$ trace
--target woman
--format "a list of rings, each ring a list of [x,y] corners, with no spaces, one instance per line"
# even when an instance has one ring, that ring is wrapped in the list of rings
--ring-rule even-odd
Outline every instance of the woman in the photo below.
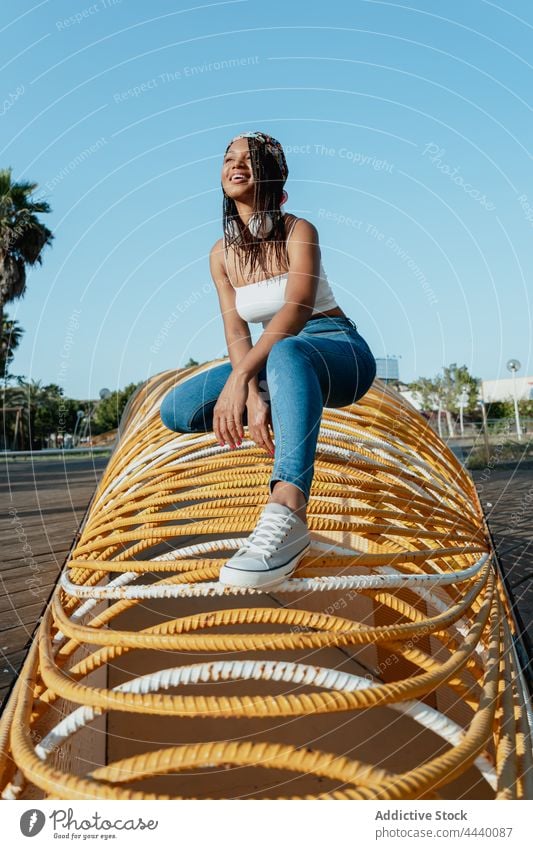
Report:
[[[288,196],[283,187],[289,172],[280,142],[260,131],[236,135],[226,149],[221,175],[223,194],[223,238],[217,241],[210,252],[210,271],[217,290],[230,360],[195,376],[173,389],[162,401],[160,413],[164,425],[174,431],[191,433],[213,430],[221,446],[228,444],[232,449],[241,444],[247,424],[250,438],[274,457],[268,500],[254,529],[236,553],[222,567],[219,578],[222,584],[267,589],[290,577],[311,543],[305,514],[314,471],[314,460],[323,407],[344,407],[360,399],[369,389],[376,375],[375,357],[354,323],[337,304],[322,266],[317,229],[309,221],[280,211]],[[261,322],[265,331],[253,346],[247,322]]]

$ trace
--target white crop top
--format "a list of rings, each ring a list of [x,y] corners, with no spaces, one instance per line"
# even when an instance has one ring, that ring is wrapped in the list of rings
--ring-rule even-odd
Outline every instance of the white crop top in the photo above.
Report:
[[[264,328],[285,302],[285,290],[289,271],[251,284],[246,284],[234,287],[236,294],[236,309],[243,320],[254,323],[261,322]],[[338,306],[328,280],[321,259],[320,262],[320,276],[312,315],[332,309]],[[287,242],[296,223],[296,218],[287,237]]]

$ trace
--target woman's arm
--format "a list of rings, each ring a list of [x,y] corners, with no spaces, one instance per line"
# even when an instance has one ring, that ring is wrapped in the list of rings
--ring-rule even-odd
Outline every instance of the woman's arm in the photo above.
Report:
[[[256,343],[235,365],[236,373],[246,380],[250,380],[263,366],[273,345],[279,340],[299,333],[310,317],[314,308],[320,272],[320,252],[318,232],[315,226],[305,219],[299,219],[293,229],[293,233],[288,245],[288,252],[290,269],[285,291],[285,303],[272,318]]]
[[[230,361],[234,370],[238,369],[246,355],[253,347],[248,323],[241,318],[236,309],[235,290],[228,279],[223,260],[223,239],[219,239],[212,247],[209,258],[211,275],[216,287],[222,316],[224,324],[224,330]],[[257,372],[250,376],[248,383],[249,397],[259,394]]]

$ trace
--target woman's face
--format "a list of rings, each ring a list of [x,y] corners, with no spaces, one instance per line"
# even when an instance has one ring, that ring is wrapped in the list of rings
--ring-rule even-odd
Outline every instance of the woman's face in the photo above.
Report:
[[[254,196],[254,180],[247,138],[242,138],[234,141],[227,151],[223,162],[221,178],[223,188],[227,196],[235,200],[252,201]]]

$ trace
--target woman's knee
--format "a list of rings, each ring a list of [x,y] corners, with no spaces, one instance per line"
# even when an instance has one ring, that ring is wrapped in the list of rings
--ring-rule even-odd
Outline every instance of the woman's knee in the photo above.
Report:
[[[306,356],[308,352],[308,343],[303,339],[296,335],[290,335],[275,342],[269,352],[266,365],[267,369],[275,363],[285,359],[293,360],[294,356]]]
[[[160,407],[160,417],[164,426],[173,431],[177,432],[188,433],[193,432],[190,423],[190,417],[183,403],[180,403],[180,398],[177,392],[173,390],[164,397]]]

